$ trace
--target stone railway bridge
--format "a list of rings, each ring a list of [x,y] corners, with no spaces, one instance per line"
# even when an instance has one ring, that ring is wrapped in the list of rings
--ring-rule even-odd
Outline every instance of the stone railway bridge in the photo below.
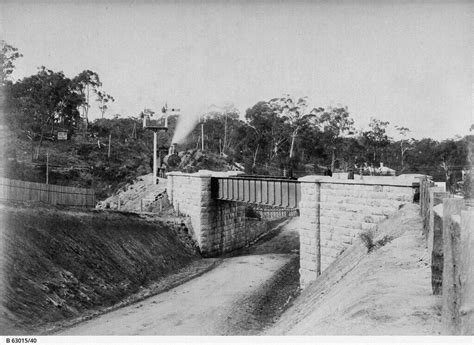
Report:
[[[235,172],[224,172],[200,171],[193,174],[174,172],[168,173],[167,189],[169,198],[175,210],[190,217],[191,227],[203,255],[214,256],[240,248],[256,239],[262,230],[247,230],[245,224],[245,208],[248,203],[261,205],[299,209],[300,217],[300,285],[304,288],[327,268],[329,264],[363,232],[377,229],[378,223],[397,211],[402,204],[414,202],[415,191],[419,188],[419,176],[405,175],[394,177],[384,177],[366,176],[352,180],[321,176],[306,176],[297,180],[267,179],[240,176]]]

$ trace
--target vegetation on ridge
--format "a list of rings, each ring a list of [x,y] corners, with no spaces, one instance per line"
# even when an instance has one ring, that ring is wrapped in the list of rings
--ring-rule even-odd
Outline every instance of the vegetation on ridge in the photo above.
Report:
[[[357,130],[352,115],[346,106],[309,106],[306,97],[285,96],[259,102],[248,108],[243,116],[233,107],[204,114],[184,114],[188,116],[201,116],[201,120],[178,147],[178,151],[189,151],[180,157],[199,156],[199,163],[196,158],[187,163],[186,170],[207,169],[224,170],[236,163],[248,173],[299,176],[324,172],[329,169],[334,172],[365,169],[366,173],[376,173],[381,162],[399,173],[416,173],[432,175],[436,181],[447,181],[455,189],[459,187],[458,182],[463,179],[469,193],[474,135],[439,141],[428,138],[417,140],[410,137],[410,130],[402,126],[393,126],[398,139],[389,136],[391,123],[373,117],[367,129]],[[143,130],[141,117],[155,112],[145,107],[141,114],[116,114],[108,116],[107,111],[114,98],[105,91],[97,73],[87,69],[72,78],[42,66],[35,75],[14,81],[11,77],[15,61],[22,56],[16,48],[2,41],[1,59],[2,63],[3,127],[3,176],[39,182],[45,182],[46,164],[48,160],[50,183],[96,188],[98,199],[103,199],[138,176],[151,172],[153,133]],[[163,158],[176,128],[177,116],[172,114],[169,118],[169,129],[167,133],[159,133],[158,143]],[[102,117],[90,122],[89,111],[95,105]],[[58,132],[67,133],[67,141],[58,141]],[[202,148],[201,130],[204,130],[204,154]]]

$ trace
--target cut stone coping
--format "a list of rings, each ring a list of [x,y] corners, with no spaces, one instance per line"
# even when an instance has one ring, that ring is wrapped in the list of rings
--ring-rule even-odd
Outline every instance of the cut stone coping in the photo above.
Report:
[[[379,185],[394,186],[411,187],[418,186],[419,182],[418,178],[409,177],[411,178],[404,177],[366,176],[362,179],[355,180],[343,179],[335,179],[329,176],[310,175],[298,179],[298,181],[305,183],[324,183],[341,184],[364,185]]]
[[[419,175],[410,175],[390,176],[364,176],[363,179],[356,179],[352,180],[335,178],[329,176],[309,175],[298,179],[298,181],[305,183],[313,183],[317,182],[324,183],[345,184],[362,185],[383,185],[392,186],[415,187],[419,185]],[[177,171],[173,171],[166,174],[169,176],[198,177],[236,177],[244,172],[237,171],[219,172],[207,170],[200,170],[195,173],[185,173]]]
[[[198,172],[192,173],[185,173],[178,171],[167,172],[167,176],[175,176],[194,177],[228,177],[237,176],[244,173],[243,172],[237,171],[220,172],[207,170],[206,170],[199,170]]]

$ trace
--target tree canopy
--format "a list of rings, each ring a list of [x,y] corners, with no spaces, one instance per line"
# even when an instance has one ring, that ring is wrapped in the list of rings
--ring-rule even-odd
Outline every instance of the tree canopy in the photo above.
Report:
[[[460,179],[472,165],[472,153],[474,149],[474,135],[439,142],[429,138],[417,140],[410,137],[410,128],[394,125],[398,140],[389,136],[390,122],[372,117],[367,128],[356,132],[354,116],[347,106],[310,106],[306,96],[296,97],[288,95],[260,101],[248,108],[243,116],[232,106],[215,109],[205,114],[191,114],[201,117],[178,150],[203,150],[207,153],[213,153],[228,161],[242,164],[248,173],[298,176],[319,173],[329,168],[333,171],[345,171],[357,167],[383,164],[394,169],[399,173],[419,173],[431,175],[437,180],[446,181],[454,176]],[[110,104],[116,100],[102,88],[102,83],[97,72],[86,69],[74,77],[68,77],[62,72],[40,67],[37,73],[16,81],[11,79],[16,60],[22,56],[18,49],[0,40],[2,69],[1,92],[5,106],[4,119],[9,128],[22,138],[31,141],[33,160],[40,160],[41,145],[47,139],[53,138],[58,130],[67,131],[71,137],[83,136],[78,147],[74,151],[93,167],[95,176],[130,179],[134,174],[147,171],[151,157],[152,147],[152,133],[143,129],[140,117],[152,115],[161,111],[144,107],[140,114],[124,114],[106,118]],[[168,131],[158,133],[158,146],[163,148],[169,147],[178,123],[178,115],[170,115],[168,119]],[[95,103],[103,117],[89,123],[89,110]],[[112,146],[112,154],[108,153],[104,146]]]
[[[23,56],[19,53],[18,49],[10,45],[4,40],[0,40],[0,63],[2,67],[2,70],[0,75],[0,79],[1,85],[5,85],[5,84],[10,77],[13,72],[15,67],[14,63],[16,59],[17,59]]]

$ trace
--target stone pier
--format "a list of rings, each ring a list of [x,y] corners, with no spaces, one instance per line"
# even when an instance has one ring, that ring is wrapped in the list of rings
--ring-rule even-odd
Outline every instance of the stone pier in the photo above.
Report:
[[[214,256],[243,247],[256,239],[264,233],[268,231],[266,222],[252,222],[251,226],[247,226],[248,221],[245,216],[245,204],[213,199],[211,193],[211,177],[235,176],[236,172],[223,173],[208,171],[201,171],[197,173],[189,174],[177,172],[168,173],[168,182],[167,190],[169,199],[176,211],[183,215],[189,216],[193,235],[198,243],[201,253],[205,256]]]

